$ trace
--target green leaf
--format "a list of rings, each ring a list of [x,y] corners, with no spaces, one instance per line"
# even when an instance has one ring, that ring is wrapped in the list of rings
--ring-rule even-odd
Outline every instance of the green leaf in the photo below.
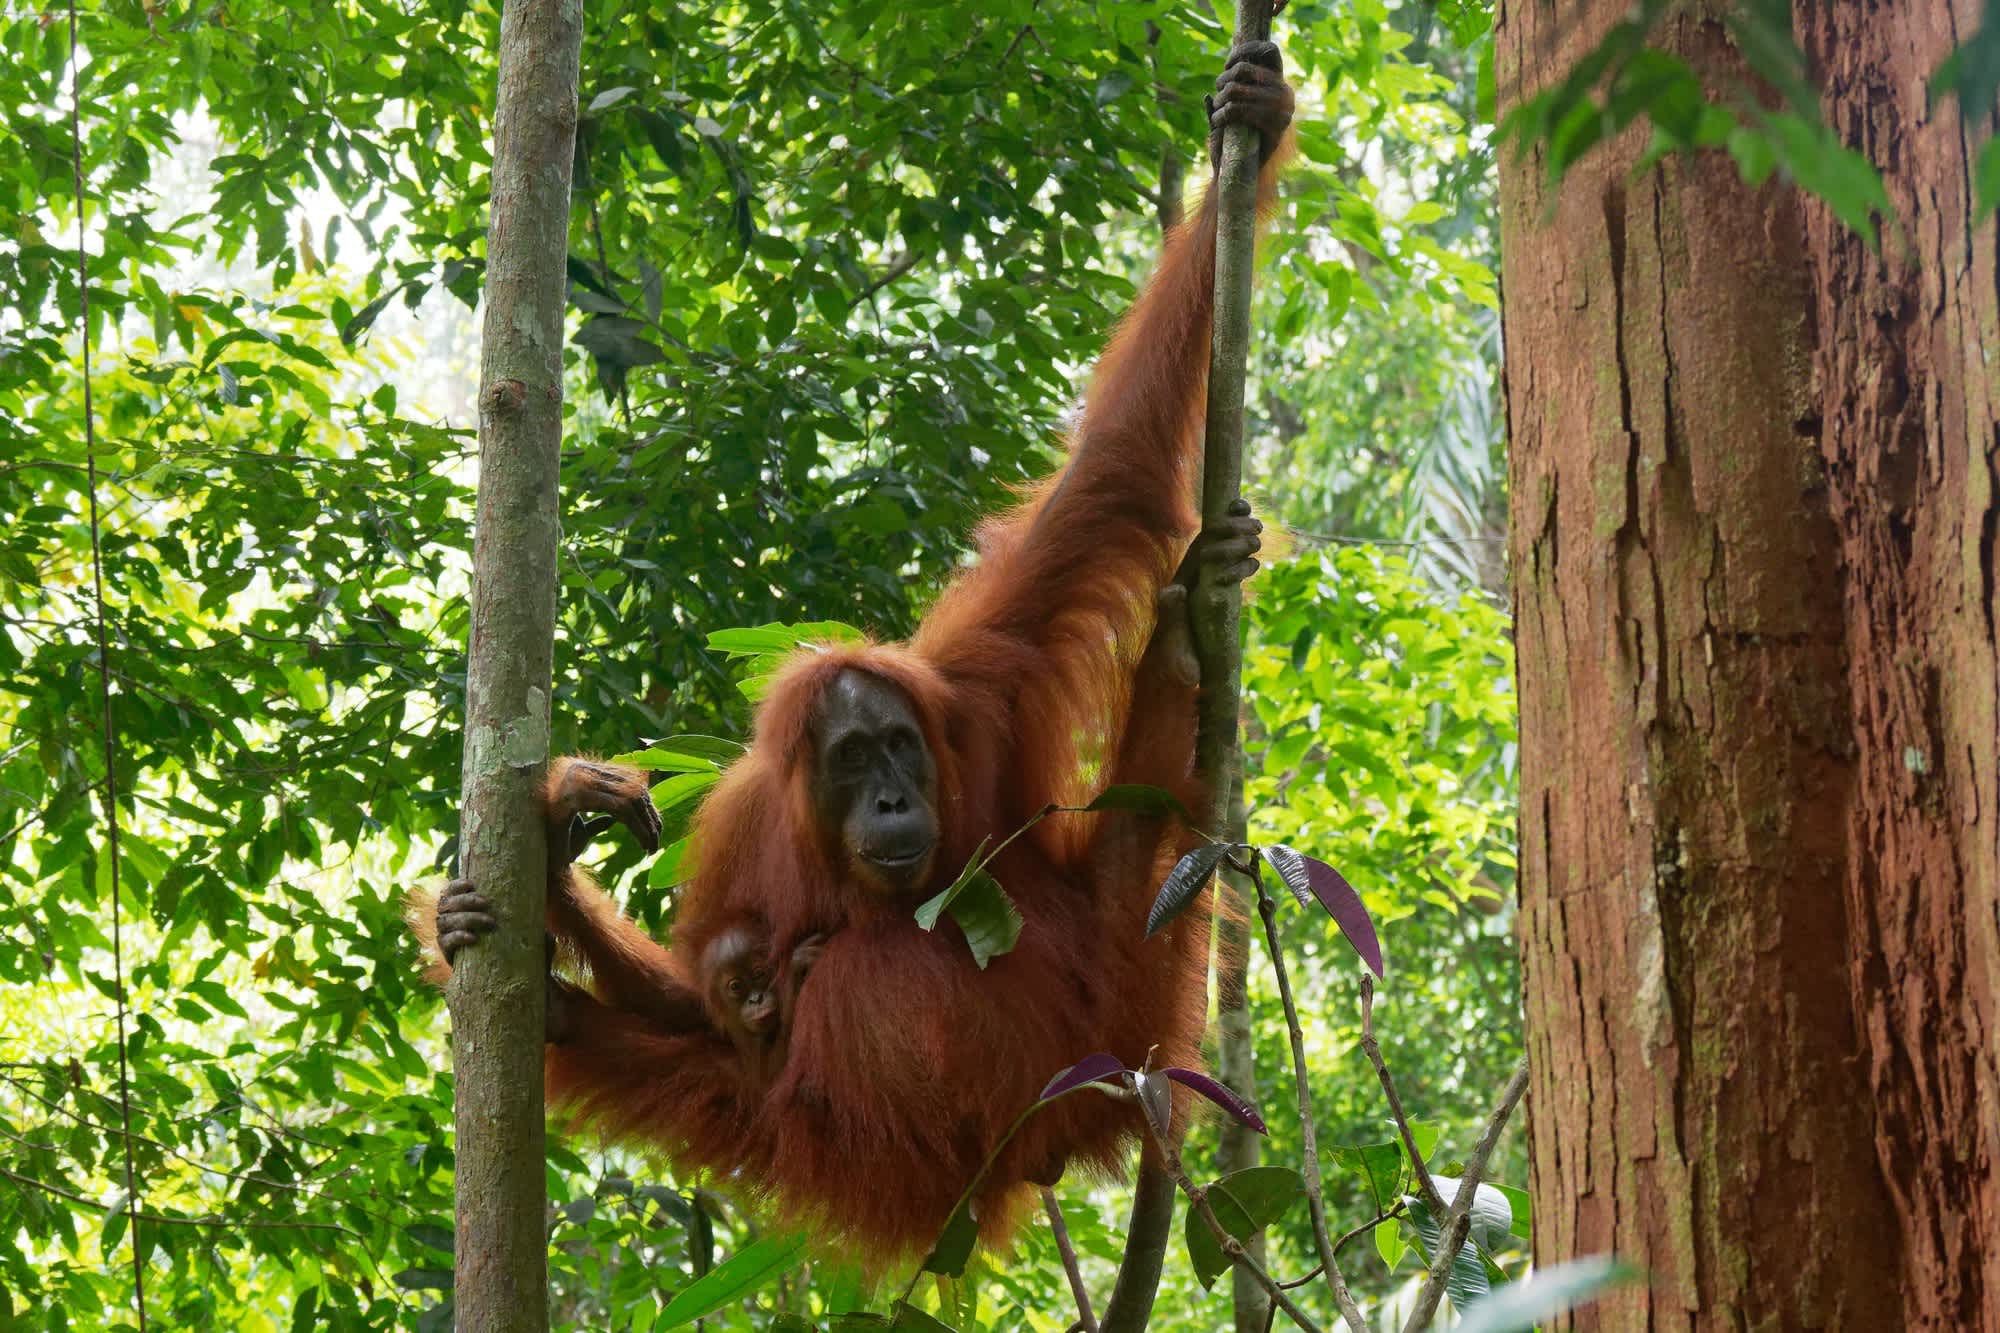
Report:
[[[1982,215],[2000,209],[2000,134],[1988,138],[1980,150],[1976,160],[1975,173],[1976,210]]]
[[[946,910],[961,929],[978,967],[984,969],[992,958],[1010,952],[1018,940],[1024,922],[1021,914],[997,881],[983,871],[975,870],[918,909],[918,921],[926,930],[934,928],[939,908]]]
[[[653,786],[649,792],[654,805],[664,815],[671,814],[694,803],[720,780],[720,774],[712,770],[677,773]]]
[[[586,320],[573,336],[573,342],[587,350],[599,365],[619,370],[625,370],[659,363],[666,359],[663,350],[643,336],[648,327],[640,320],[617,314],[597,314]]]
[[[1408,1248],[1402,1233],[1401,1219],[1390,1218],[1380,1222],[1372,1229],[1373,1240],[1378,1253],[1387,1267],[1393,1272]]]
[[[920,1265],[921,1271],[936,1273],[951,1277],[961,1276],[975,1247],[977,1239],[977,1225],[971,1215],[969,1199],[962,1199],[949,1217],[932,1248]]]
[[[675,887],[684,879],[683,870],[689,844],[688,837],[681,837],[663,846],[648,867],[647,882],[650,887],[663,889]]]
[[[1532,1240],[1532,1200],[1528,1192],[1519,1188],[1495,1183],[1492,1187],[1504,1195],[1510,1205],[1510,1232],[1516,1238],[1524,1242]]]
[[[290,1324],[291,1333],[310,1333],[316,1327],[319,1304],[320,1289],[316,1287],[306,1288],[295,1300],[292,1318]]]
[[[1406,1162],[1405,1150],[1399,1139],[1381,1143],[1333,1148],[1331,1161],[1358,1179],[1366,1190],[1376,1213],[1387,1212],[1402,1196]]]
[[[655,1330],[671,1329],[705,1317],[741,1301],[772,1282],[795,1265],[804,1253],[806,1241],[802,1232],[761,1237],[734,1253],[730,1258],[677,1292],[654,1323]]]
[[[796,624],[769,623],[761,626],[721,630],[710,633],[707,640],[710,647],[731,657],[779,657],[799,648],[861,641],[865,636],[851,625],[836,621],[819,621]]]
[[[1728,150],[1738,165],[1739,173],[1744,182],[1754,188],[1761,186],[1777,167],[1777,154],[1769,138],[1752,127],[1739,126],[1730,132],[1726,142]]]
[[[1469,1238],[1488,1251],[1506,1243],[1510,1236],[1513,1223],[1511,1200],[1505,1192],[1482,1181],[1478,1186],[1469,1213],[1470,1219]],[[1433,1184],[1447,1205],[1454,1205],[1460,1182],[1454,1177],[1439,1175],[1433,1177]]]
[[[1488,1294],[1491,1284],[1478,1252],[1477,1241],[1469,1234],[1454,1256],[1445,1280],[1446,1288],[1455,1308],[1463,1311]],[[1411,1201],[1405,1214],[1422,1241],[1427,1265],[1434,1269],[1440,1258],[1444,1246],[1440,1219],[1434,1218],[1427,1206],[1420,1201]]]
[[[393,298],[403,290],[403,284],[398,284],[367,304],[342,325],[339,336],[342,342],[351,347],[365,334]]]
[[[1117,811],[1160,817],[1171,814],[1191,823],[1192,816],[1178,797],[1164,788],[1143,784],[1127,783],[1108,786],[1081,809],[1086,812]]]
[[[1429,1162],[1437,1144],[1441,1140],[1443,1127],[1439,1122],[1413,1118],[1408,1121],[1410,1135],[1416,1146],[1416,1150],[1425,1162]]]
[[[982,873],[988,849],[992,842],[991,836],[984,838],[954,881],[938,894],[927,900],[916,909],[915,918],[920,927],[927,931],[933,930],[942,914],[959,894],[963,892],[976,876]]]
[[[1262,1166],[1235,1172],[1208,1187],[1207,1198],[1218,1222],[1230,1236],[1244,1242],[1281,1218],[1304,1194],[1304,1178],[1290,1167]],[[1185,1243],[1197,1278],[1206,1290],[1233,1262],[1197,1208],[1190,1202],[1184,1217]]]

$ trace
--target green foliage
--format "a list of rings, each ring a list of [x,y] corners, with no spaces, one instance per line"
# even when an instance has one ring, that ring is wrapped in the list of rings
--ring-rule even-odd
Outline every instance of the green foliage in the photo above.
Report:
[[[1375,1027],[1424,1153],[1446,1140],[1468,1148],[1520,1055],[1517,965],[1508,926],[1515,868],[1513,663],[1505,616],[1480,594],[1440,594],[1400,558],[1354,548],[1306,553],[1267,569],[1246,606],[1245,696],[1251,709],[1246,795],[1252,841],[1292,845],[1340,869],[1358,891],[1382,933],[1390,966],[1376,1003]],[[1380,1089],[1355,1050],[1359,1029],[1354,955],[1320,911],[1279,913],[1293,984],[1311,1013],[1304,1036],[1322,1148],[1329,1222],[1336,1234],[1395,1213],[1410,1187],[1408,1158],[1387,1119]],[[1275,998],[1254,967],[1252,1001],[1260,1100],[1268,1107],[1283,1099],[1290,1059]],[[1303,1216],[1273,1230],[1274,1266],[1303,1273],[1318,1260]],[[1274,1116],[1264,1160],[1278,1165],[1301,1161],[1296,1124]],[[1494,1181],[1525,1180],[1525,1154],[1510,1135],[1488,1165]],[[1351,1280],[1362,1291],[1384,1292],[1400,1279],[1385,1266],[1349,1264]],[[1392,1231],[1376,1243],[1401,1255]]]
[[[1557,84],[1515,106],[1500,129],[1521,153],[1542,145],[1549,181],[1553,186],[1587,151],[1643,116],[1654,131],[1645,165],[1673,152],[1723,148],[1733,157],[1745,182],[1756,187],[1777,172],[1826,203],[1843,224],[1877,247],[1879,222],[1895,225],[1896,213],[1876,165],[1823,121],[1805,57],[1792,34],[1791,5],[1785,0],[1739,0],[1727,13],[1730,32],[1751,71],[1781,99],[1773,108],[1752,87],[1733,87],[1720,101],[1710,96],[1692,69],[1677,56],[1648,44],[1668,9],[1663,0],[1645,0],[1630,17],[1617,23]],[[1978,28],[1943,61],[1930,83],[1935,98],[1957,97],[1971,133],[1982,139],[1973,164],[1976,209],[1983,214],[2000,207],[2000,152],[1986,127],[2000,79],[2000,6],[1988,1]]]
[[[450,1327],[450,1084],[436,996],[419,983],[399,899],[453,866],[474,437],[468,311],[482,287],[497,7],[362,0],[313,7],[246,0],[202,9],[82,5],[84,196],[71,183],[65,24],[0,23],[0,436],[0,833],[0,1131],[10,1144],[0,1202],[0,1323],[34,1328],[131,1326],[135,1249],[156,1324],[247,1329]],[[1153,247],[1161,160],[1199,142],[1198,103],[1227,37],[1201,7],[1011,1],[964,8],[757,0],[724,9],[590,5],[571,260],[557,747],[645,754],[664,813],[683,820],[741,736],[769,645],[711,632],[805,619],[900,635],[959,559],[970,523],[1048,462],[1059,415]],[[1425,330],[1491,300],[1484,159],[1468,131],[1482,8],[1299,3],[1283,36],[1305,99],[1301,164],[1265,264],[1262,469],[1284,510],[1397,531],[1419,486],[1413,423],[1446,399],[1478,336]],[[1418,881],[1456,886],[1505,870],[1464,809],[1499,818],[1505,773],[1464,736],[1432,752],[1390,686],[1343,705],[1386,710],[1332,766],[1296,719],[1264,728],[1255,779],[1270,831],[1342,866],[1377,910],[1424,913],[1395,948],[1442,1031],[1463,1023],[1498,1048],[1512,1028],[1457,972],[1451,909],[1423,899],[1395,855],[1436,850]],[[551,1136],[550,1272],[556,1328],[657,1328],[765,1245],[742,1214],[638,1161]],[[78,357],[90,335],[123,860],[115,968]],[[1308,622],[1331,644],[1382,631],[1350,602],[1315,600],[1287,566],[1258,603],[1255,682],[1291,717],[1299,684],[1278,674]],[[1011,1265],[968,1264],[956,1325],[1014,1329],[1067,1300],[1050,1242],[1032,1232]],[[710,1327],[828,1318],[865,1303],[856,1281],[819,1268],[728,1297]],[[598,869],[650,927],[669,922],[683,843],[634,877],[635,851],[612,836]],[[1447,650],[1396,679],[1485,681],[1505,663],[1459,609]],[[1415,1085],[1457,1117],[1484,1091],[1485,1047],[1460,1058],[1436,1045]],[[1118,1243],[1105,1196],[1068,1189],[1075,1240],[1100,1278]],[[1184,1268],[1171,1277],[1160,1320],[1212,1325]],[[88,330],[69,246],[81,212],[90,256]],[[1401,577],[1378,585],[1415,619],[1439,614]],[[129,1100],[120,1093],[118,1000],[129,1015]],[[1288,913],[1316,971],[1322,923]],[[128,1145],[141,1218],[122,1222]],[[1395,443],[1372,461],[1352,441],[1377,435]],[[1359,1103],[1320,1088],[1336,1122]],[[1309,412],[1314,436],[1279,429]]]

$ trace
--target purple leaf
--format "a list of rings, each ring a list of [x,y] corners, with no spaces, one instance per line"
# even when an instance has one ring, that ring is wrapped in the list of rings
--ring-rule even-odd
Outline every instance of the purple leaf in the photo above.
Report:
[[[1219,1106],[1240,1123],[1261,1134],[1268,1132],[1266,1124],[1253,1106],[1233,1090],[1204,1074],[1184,1068],[1172,1067],[1159,1071],[1166,1077],[1180,1083]]]
[[[1197,896],[1213,875],[1218,865],[1229,850],[1229,843],[1206,843],[1183,856],[1171,870],[1149,912],[1146,934],[1149,938],[1175,919]]]
[[[1085,1057],[1074,1065],[1057,1074],[1043,1090],[1038,1100],[1047,1101],[1087,1084],[1102,1081],[1128,1071],[1122,1062],[1108,1053],[1097,1053]]]
[[[1383,957],[1374,926],[1358,893],[1340,873],[1328,864],[1284,846],[1269,846],[1261,852],[1303,905],[1309,892],[1336,922],[1345,938],[1378,978],[1384,976]]]
[[[1160,1139],[1166,1140],[1171,1129],[1172,1101],[1170,1083],[1160,1072],[1134,1072],[1133,1077],[1134,1086],[1143,1109],[1154,1131]]]

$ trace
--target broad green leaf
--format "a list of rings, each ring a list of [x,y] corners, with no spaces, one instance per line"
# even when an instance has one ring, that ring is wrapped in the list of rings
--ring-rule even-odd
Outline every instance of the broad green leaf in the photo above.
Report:
[[[1453,1257],[1445,1280],[1446,1288],[1455,1308],[1463,1311],[1488,1294],[1491,1284],[1478,1251],[1478,1241],[1469,1233]],[[1409,1203],[1406,1216],[1421,1239],[1427,1267],[1434,1268],[1440,1260],[1443,1246],[1441,1219],[1433,1217],[1428,1207],[1418,1200]]]
[[[1085,812],[1128,812],[1151,816],[1175,815],[1185,821],[1193,819],[1184,804],[1171,792],[1159,787],[1142,784],[1116,784],[1107,787],[1082,808]]]
[[[680,1290],[665,1307],[655,1324],[655,1329],[669,1329],[693,1322],[740,1302],[773,1282],[802,1258],[805,1248],[805,1237],[798,1232],[764,1236],[746,1245],[721,1264]]]
[[[968,1200],[961,1200],[951,1214],[930,1251],[920,1265],[921,1270],[953,1277],[962,1275],[977,1242],[978,1228],[971,1215]]]
[[[1406,1171],[1406,1155],[1400,1139],[1375,1144],[1335,1147],[1329,1156],[1333,1164],[1357,1178],[1367,1192],[1376,1213],[1385,1212],[1402,1197],[1402,1185]]]
[[[1492,1187],[1497,1190],[1506,1198],[1510,1206],[1510,1233],[1517,1239],[1528,1243],[1532,1238],[1531,1220],[1532,1216],[1532,1200],[1528,1192],[1519,1188],[1495,1183]]]
[[[932,931],[945,909],[981,875],[992,839],[988,836],[980,844],[954,881],[943,890],[916,908],[915,919],[923,929]]]
[[[711,769],[676,773],[651,787],[650,794],[654,805],[664,815],[671,814],[695,803],[720,780],[720,775]]]
[[[952,897],[947,909],[964,934],[977,966],[983,970],[992,958],[1010,952],[1018,940],[1023,924],[1021,914],[996,880],[981,871]]]
[[[1505,1192],[1482,1181],[1477,1187],[1470,1213],[1469,1237],[1488,1250],[1507,1244],[1513,1224],[1511,1200]],[[1433,1177],[1433,1184],[1447,1205],[1454,1205],[1459,1182],[1456,1178],[1441,1175]]]
[[[1304,1196],[1304,1181],[1297,1171],[1285,1167],[1263,1166],[1237,1171],[1208,1187],[1207,1198],[1219,1224],[1234,1238],[1243,1242],[1280,1219],[1295,1202]],[[1215,1280],[1233,1264],[1198,1209],[1190,1203],[1184,1217],[1185,1242],[1196,1276],[1206,1290]]]

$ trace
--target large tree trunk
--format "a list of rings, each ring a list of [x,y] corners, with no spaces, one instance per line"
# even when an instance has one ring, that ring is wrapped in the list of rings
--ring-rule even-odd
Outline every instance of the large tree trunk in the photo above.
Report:
[[[1502,237],[1522,751],[1522,946],[1533,1082],[1530,1118],[1538,1261],[1613,1250],[1647,1268],[1651,1279],[1576,1319],[1590,1328],[2000,1329],[2000,726],[1993,580],[2000,464],[2000,321],[1993,222],[1971,226],[1967,139],[1954,104],[1926,109],[1927,76],[1977,21],[1978,0],[1832,5],[1801,2],[1800,39],[1821,70],[1828,121],[1883,168],[1909,240],[1877,259],[1822,206],[1779,184],[1748,190],[1720,155],[1678,159],[1634,177],[1646,131],[1637,128],[1584,161],[1551,196],[1540,157],[1502,159]],[[1503,110],[1558,78],[1630,7],[1623,0],[1501,1],[1496,48]],[[1719,90],[1741,85],[1743,65],[1717,21],[1680,16],[1660,36]]]

